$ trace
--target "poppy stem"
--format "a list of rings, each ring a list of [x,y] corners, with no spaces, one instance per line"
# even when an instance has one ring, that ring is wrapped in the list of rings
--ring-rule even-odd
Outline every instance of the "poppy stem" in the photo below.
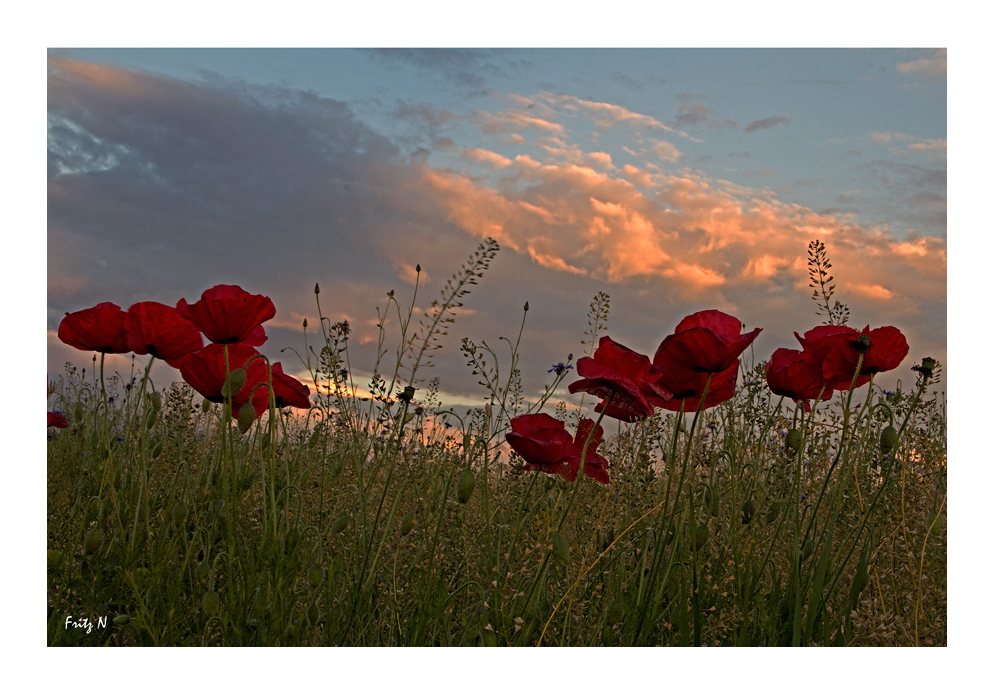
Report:
[[[575,499],[580,485],[581,479],[585,474],[584,470],[586,455],[589,445],[602,421],[613,397],[614,393],[613,390],[608,397],[596,422],[587,435],[581,455],[573,487],[567,505],[561,518],[556,532],[560,533]]]

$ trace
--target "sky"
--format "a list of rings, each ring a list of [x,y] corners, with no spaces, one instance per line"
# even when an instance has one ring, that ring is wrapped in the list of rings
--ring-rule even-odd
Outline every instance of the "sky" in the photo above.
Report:
[[[816,238],[826,243],[838,299],[849,307],[852,327],[895,325],[906,335],[911,351],[899,368],[877,378],[882,387],[914,383],[911,367],[927,355],[946,363],[947,283],[947,56],[943,48],[869,49],[98,49],[50,48],[47,52],[47,368],[51,378],[69,361],[86,367],[92,357],[60,343],[55,332],[64,314],[110,300],[125,309],[137,301],[192,302],[213,284],[234,284],[272,298],[278,310],[261,350],[304,381],[302,320],[318,325],[313,287],[318,282],[323,315],[351,324],[350,357],[356,385],[367,387],[375,360],[382,312],[388,362],[400,343],[397,312],[386,297],[391,290],[404,310],[414,304],[413,328],[480,242],[493,237],[501,249],[456,316],[423,379],[438,377],[445,405],[482,404],[487,395],[458,349],[462,337],[494,347],[506,372],[510,351],[501,336],[515,341],[528,302],[519,362],[525,398],[541,395],[552,365],[590,352],[584,336],[590,302],[601,291],[611,296],[606,334],[649,357],[685,315],[713,307],[763,330],[746,359],[762,363],[779,347],[800,348],[795,336],[823,322],[808,286],[807,245]],[[180,377],[161,362],[151,372],[159,385]],[[130,374],[131,356],[108,357],[107,368]]]

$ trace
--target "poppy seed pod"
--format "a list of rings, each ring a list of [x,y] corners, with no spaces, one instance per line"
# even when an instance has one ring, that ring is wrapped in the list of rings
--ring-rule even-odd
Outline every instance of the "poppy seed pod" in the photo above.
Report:
[[[780,503],[776,501],[772,501],[768,507],[765,521],[767,525],[772,524],[776,520],[779,515],[781,508]]]
[[[82,405],[77,402],[73,410],[73,419],[75,423],[81,423],[84,417],[84,411]]]
[[[153,459],[157,458],[161,455],[163,448],[164,440],[160,440],[155,443],[150,451],[150,458]]]
[[[161,394],[157,391],[152,391],[149,396],[150,403],[153,409],[157,411],[161,410],[162,402],[161,398]]]
[[[307,618],[309,622],[312,626],[317,624],[320,618],[320,610],[316,603],[311,603],[307,611]]]
[[[117,626],[125,626],[129,624],[131,620],[130,616],[126,614],[122,614],[117,616],[113,620],[113,624]]]
[[[747,499],[742,505],[742,523],[747,524],[751,521],[755,514],[756,509],[754,501],[751,499]]]
[[[225,397],[232,397],[244,387],[247,379],[247,373],[245,368],[236,368],[228,374],[222,387],[221,394]]]
[[[457,483],[457,499],[459,503],[463,504],[467,503],[470,499],[474,490],[475,484],[475,475],[471,469],[467,469],[459,476]]]
[[[319,565],[315,564],[310,570],[308,576],[308,582],[311,588],[315,588],[319,586],[323,578],[323,568]]]

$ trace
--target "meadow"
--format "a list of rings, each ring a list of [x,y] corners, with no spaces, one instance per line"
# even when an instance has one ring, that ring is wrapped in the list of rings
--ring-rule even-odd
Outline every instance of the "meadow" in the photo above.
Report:
[[[861,331],[848,326],[849,308],[835,300],[826,247],[815,241],[807,248],[816,318],[799,316],[800,345],[758,359],[736,318],[712,310],[686,317],[653,355],[639,355],[608,338],[609,296],[597,294],[577,335],[587,353],[552,367],[541,398],[520,377],[518,348],[529,310],[525,304],[518,337],[493,347],[464,337],[458,349],[485,396],[477,408],[445,409],[430,370],[436,352],[453,349],[454,312],[483,278],[498,245],[488,239],[470,257],[422,317],[389,293],[396,321],[380,317],[380,340],[370,382],[355,383],[349,352],[350,325],[322,317],[320,287],[314,287],[320,325],[303,327],[306,345],[301,357],[317,390],[310,390],[258,353],[272,301],[224,284],[207,291],[196,304],[137,304],[126,311],[107,303],[66,316],[59,338],[94,356],[85,369],[71,364],[48,387],[48,645],[515,646],[946,646],[946,424],[940,364],[929,358],[905,359],[910,347],[894,326]],[[148,373],[157,358],[179,367],[185,381],[157,388]],[[131,374],[104,374],[103,354],[135,352]],[[872,383],[876,373],[895,369],[913,386],[887,391]]]

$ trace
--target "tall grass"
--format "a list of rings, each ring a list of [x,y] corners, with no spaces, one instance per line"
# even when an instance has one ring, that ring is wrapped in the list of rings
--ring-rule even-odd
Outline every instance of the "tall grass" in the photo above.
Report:
[[[350,326],[323,318],[308,330],[303,360],[320,391],[306,414],[278,410],[242,431],[223,408],[200,399],[186,383],[156,389],[136,362],[132,374],[108,377],[71,366],[51,387],[54,407],[67,413],[71,428],[50,434],[48,445],[48,643],[52,645],[400,645],[485,646],[694,645],[944,645],[946,641],[946,428],[944,403],[928,390],[937,375],[919,373],[914,387],[886,393],[872,383],[805,413],[769,393],[762,362],[745,358],[734,399],[711,409],[679,416],[661,411],[633,425],[606,421],[609,436],[598,452],[611,462],[609,486],[522,471],[522,460],[503,443],[511,417],[541,409],[575,425],[593,404],[579,401],[582,411],[556,399],[573,362],[554,368],[539,400],[525,398],[535,385],[521,383],[517,349],[526,324],[527,304],[517,340],[493,347],[464,338],[460,350],[487,396],[481,406],[462,413],[441,407],[438,379],[421,380],[459,308],[498,250],[489,240],[463,265],[415,328],[412,305],[388,295],[401,334],[390,359],[385,314],[380,315],[380,338],[371,383],[355,383],[349,351]],[[592,301],[584,344],[591,352],[606,328],[610,300],[602,293]],[[881,432],[892,423],[898,439],[881,447]],[[823,312],[847,315],[822,292]],[[71,624],[82,617],[100,625],[88,630]]]

